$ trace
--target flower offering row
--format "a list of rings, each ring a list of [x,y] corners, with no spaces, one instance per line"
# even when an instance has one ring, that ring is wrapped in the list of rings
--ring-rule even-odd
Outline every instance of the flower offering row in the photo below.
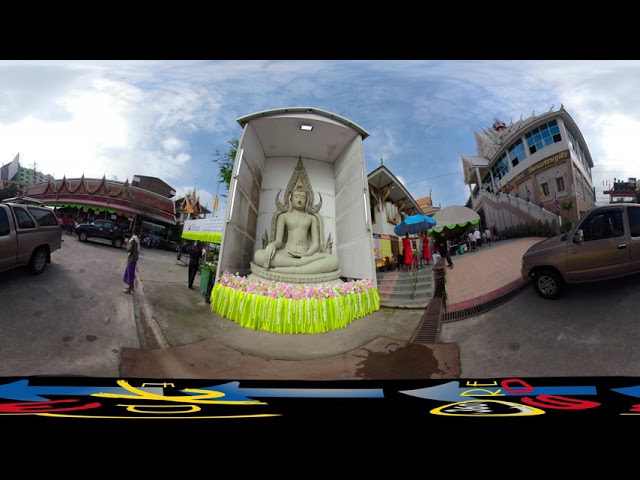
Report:
[[[380,309],[380,297],[373,281],[366,279],[323,286],[299,285],[281,282],[264,282],[224,272],[213,288],[211,294],[211,307],[212,311],[247,328],[285,334],[308,333],[322,333],[333,330],[344,328],[355,319],[357,319]]]

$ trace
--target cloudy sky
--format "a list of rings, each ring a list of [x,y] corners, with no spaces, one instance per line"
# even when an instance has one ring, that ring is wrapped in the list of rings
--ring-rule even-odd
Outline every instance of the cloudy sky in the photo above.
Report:
[[[605,201],[603,181],[640,176],[640,163],[632,143],[640,132],[640,61],[534,60],[343,60],[105,61],[52,61],[0,61],[0,164],[7,164],[19,153],[21,164],[55,176],[101,178],[131,180],[134,174],[157,176],[177,190],[179,196],[195,187],[203,205],[211,209],[217,189],[221,195],[218,215],[224,215],[226,190],[218,184],[217,165],[212,161],[216,151],[227,152],[229,139],[239,139],[242,131],[236,119],[258,111],[289,107],[312,107],[335,113],[361,126],[371,135],[363,141],[368,173],[378,167],[381,159],[417,199],[431,193],[435,206],[464,205],[470,193],[463,179],[460,155],[477,155],[474,132],[490,127],[495,117],[507,123],[564,106],[582,130],[594,161],[593,176],[597,199]]]

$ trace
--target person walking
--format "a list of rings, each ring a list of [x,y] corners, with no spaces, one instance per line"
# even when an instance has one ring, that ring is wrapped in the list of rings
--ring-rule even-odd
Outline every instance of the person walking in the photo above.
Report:
[[[473,232],[469,232],[467,235],[468,241],[470,246],[469,247],[469,248],[471,252],[475,252],[476,250],[476,241]]]
[[[479,249],[482,245],[482,237],[477,227],[475,229],[474,227],[473,235],[475,239],[476,247]]]
[[[200,241],[196,241],[195,244],[190,247],[189,252],[188,282],[188,288],[191,289],[193,288],[193,284],[200,262],[202,251],[201,253]]]
[[[140,243],[138,236],[139,231],[139,227],[135,226],[133,230],[133,235],[126,241],[127,245],[127,262],[124,274],[123,281],[127,286],[122,293],[131,294],[133,293],[136,275],[137,262],[139,257]]]
[[[410,271],[412,267],[413,262],[414,262],[412,246],[410,238],[407,232],[402,240],[403,246],[404,266],[405,271]]]
[[[450,242],[447,238],[444,232],[441,232],[437,242],[436,247],[440,256],[446,259],[448,268],[452,269],[454,265],[451,258],[450,249]]]

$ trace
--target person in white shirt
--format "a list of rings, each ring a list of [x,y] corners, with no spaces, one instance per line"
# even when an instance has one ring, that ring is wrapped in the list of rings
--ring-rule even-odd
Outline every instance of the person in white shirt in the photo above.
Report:
[[[481,241],[482,241],[481,235],[478,229],[479,228],[474,228],[474,232],[473,233],[477,248],[480,248],[482,245]]]
[[[486,240],[488,245],[490,246],[491,244],[491,240],[492,234],[491,230],[487,227],[485,230]]]
[[[469,245],[469,249],[471,252],[475,252],[476,250],[476,241],[473,232],[469,232],[467,236],[468,236]]]

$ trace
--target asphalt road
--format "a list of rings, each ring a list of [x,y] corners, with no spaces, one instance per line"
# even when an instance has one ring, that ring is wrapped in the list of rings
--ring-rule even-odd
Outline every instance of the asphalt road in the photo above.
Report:
[[[145,319],[145,303],[122,293],[126,250],[95,242],[81,243],[74,237],[65,234],[62,249],[54,253],[52,262],[43,274],[33,277],[26,268],[0,273],[0,376],[77,375],[96,377],[119,377],[119,353],[122,348],[163,348],[163,333],[181,343],[199,332],[177,332],[167,324],[164,313],[170,308],[206,308],[202,296],[194,289],[186,299],[190,302],[177,304],[173,295],[143,297],[158,314],[155,319]],[[640,350],[635,347],[640,341],[640,295],[640,275],[631,278],[571,287],[561,299],[550,301],[539,298],[531,287],[507,303],[484,314],[442,325],[438,341],[459,343],[462,378],[554,377],[574,376],[640,376]],[[143,249],[140,262],[159,262],[171,268],[181,269],[173,288],[186,288],[186,268],[175,264],[175,253]],[[144,278],[147,288],[152,288],[155,278]]]
[[[539,297],[531,287],[505,304],[480,315],[455,322],[443,323],[438,341],[459,343],[461,377],[470,378],[514,377],[615,376],[640,376],[640,315],[640,275],[626,278],[570,287],[564,296],[556,300],[545,300]]]
[[[140,348],[135,320],[132,297],[121,292],[125,285],[122,280],[126,258],[126,248],[115,249],[112,245],[93,242],[83,243],[64,233],[62,248],[52,253],[52,261],[41,275],[33,276],[27,269],[17,269],[0,273],[0,376],[71,375],[98,377],[119,377],[119,352],[122,347]]]

